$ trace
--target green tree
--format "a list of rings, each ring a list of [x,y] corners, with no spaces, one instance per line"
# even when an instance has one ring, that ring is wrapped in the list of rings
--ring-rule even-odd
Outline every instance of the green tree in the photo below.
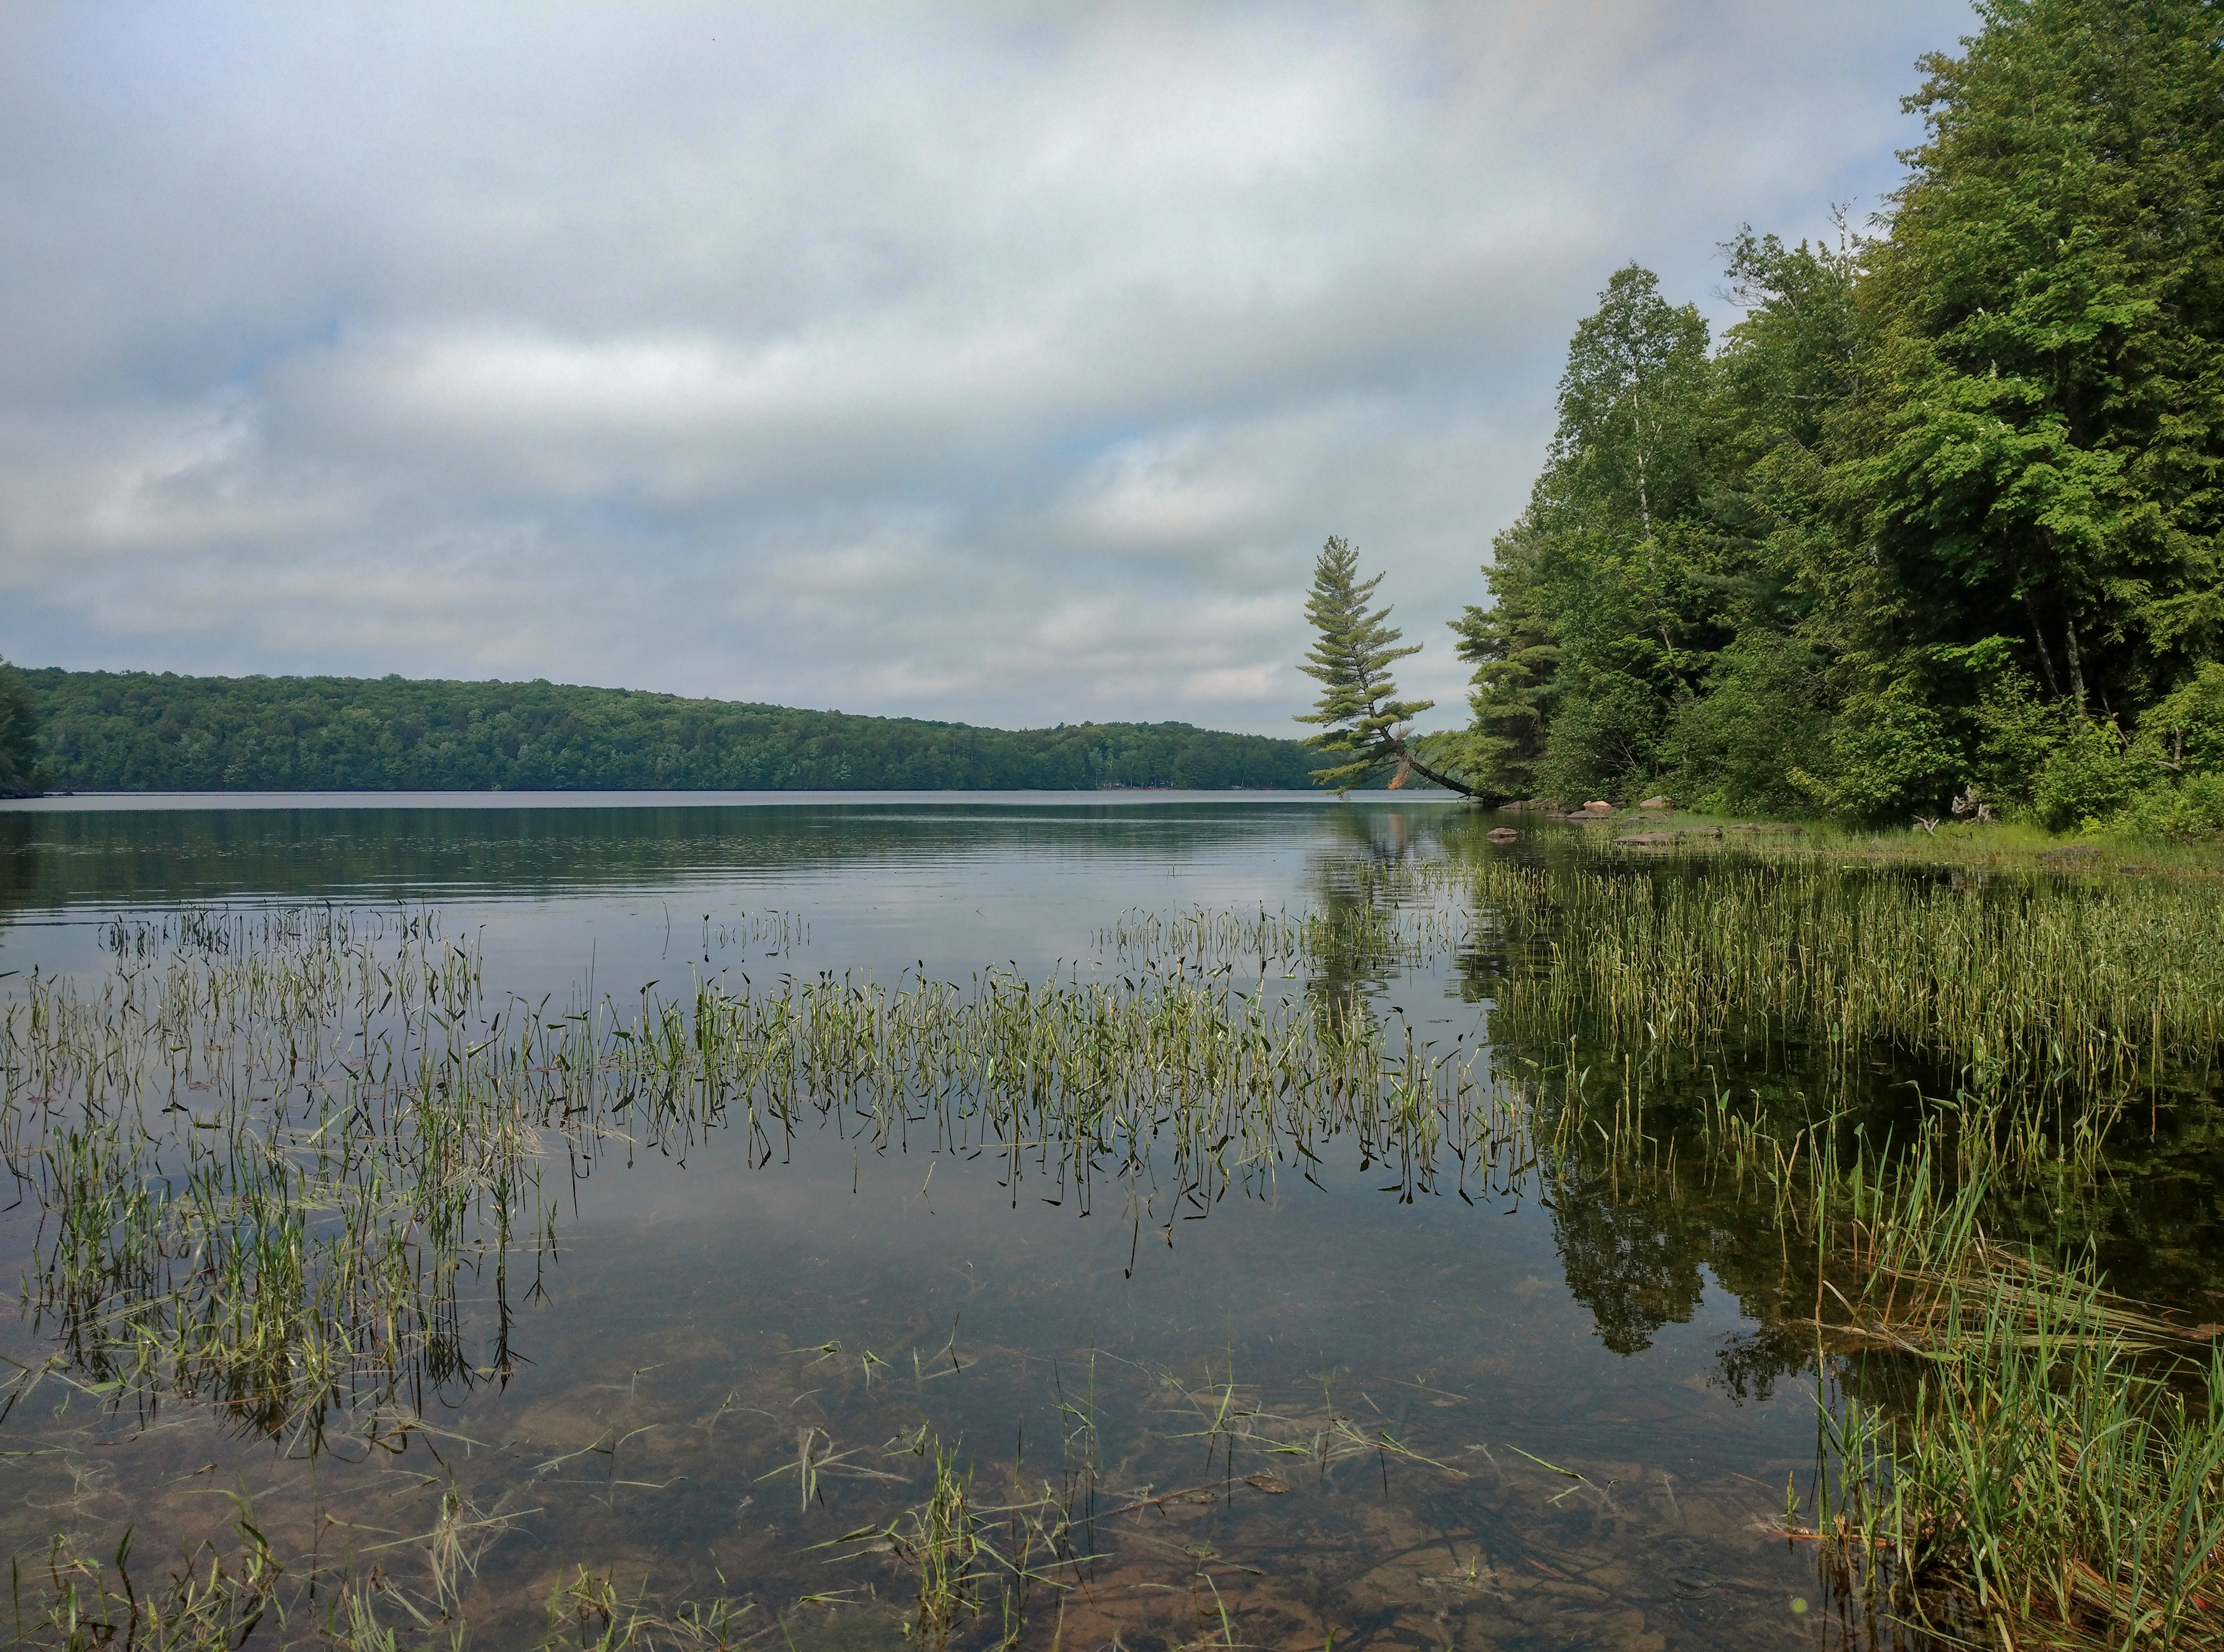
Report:
[[[1867,244],[1842,224],[1835,245],[1786,244],[1745,228],[1725,248],[1729,299],[1746,312],[1723,336],[1706,430],[1713,459],[1696,514],[1709,550],[1701,583],[1713,593],[1712,629],[1729,636],[1672,714],[1664,745],[1677,796],[1717,812],[1803,810],[1817,801],[1799,766],[1828,739],[1842,690],[1835,669],[1844,653],[1838,603],[1822,600],[1817,570],[1838,570],[1839,525],[1830,504],[1823,452],[1834,418],[1859,393],[1862,322],[1857,296]]]
[[[44,787],[38,750],[36,711],[28,689],[19,672],[0,659],[0,798],[37,795]]]
[[[2224,654],[2224,61],[2217,0],[1980,0],[1980,28],[1958,56],[1932,55],[1909,105],[1928,123],[1880,234],[1793,247],[1747,228],[1728,244],[1729,295],[1746,312],[1711,355],[1703,322],[1634,265],[1616,273],[1571,343],[1553,447],[1523,519],[1497,541],[1488,607],[1454,622],[1475,672],[1469,767],[1559,795],[1665,779],[1679,794],[1722,808],[1818,807],[1867,819],[1941,813],[1954,794],[2081,822],[2120,792],[2129,819],[2204,820],[2222,780],[2157,765],[2148,715]]]
[[[1880,642],[1899,644],[1899,674],[1930,677],[1924,645],[1971,645],[1993,635],[2013,639],[2035,677],[2079,714],[2121,715],[2174,689],[2224,641],[2224,87],[2220,86],[2217,7],[2201,0],[1989,0],[1962,56],[1925,58],[1926,81],[1907,104],[1928,122],[1864,297],[1880,318],[1873,387],[1846,463],[1845,485],[1866,507],[1865,537],[1902,588]]]
[[[1600,298],[1599,309],[1577,325],[1559,389],[1559,421],[1549,467],[1560,496],[1596,526],[1633,539],[1641,556],[1657,560],[1659,535],[1694,489],[1700,431],[1690,416],[1695,394],[1703,389],[1708,370],[1708,329],[1693,306],[1671,306],[1659,293],[1654,274],[1633,263],[1614,273]]]
[[[1937,811],[1948,794],[1969,785],[2058,822],[2099,795],[2082,779],[2125,724],[2197,672],[2224,640],[2224,98],[2219,96],[2216,7],[2194,0],[1987,0],[1962,55],[1924,59],[1924,84],[1907,102],[1928,123],[1885,236],[1859,249],[1843,381],[1810,442],[1829,463],[1809,525],[1834,516],[1798,546],[1804,635],[1825,655],[1835,718],[1804,778],[1826,806],[1872,817]]]
[[[1633,264],[1613,274],[1595,311],[1577,327],[1559,391],[1559,421],[1545,467],[1522,520],[1496,540],[1487,576],[1494,602],[1454,621],[1463,658],[1473,665],[1472,722],[1463,749],[1477,779],[1506,793],[1539,789],[1562,798],[1651,779],[1665,762],[1664,739],[1673,709],[1693,694],[1712,652],[1726,640],[1716,621],[1720,594],[1709,584],[1712,543],[1694,514],[1703,493],[1712,374],[1706,325],[1692,306],[1669,305],[1652,273]]]
[[[1545,545],[1532,514],[1527,514],[1495,538],[1484,578],[1494,599],[1488,607],[1469,605],[1451,624],[1460,659],[1471,666],[1470,728],[1451,743],[1463,772],[1482,778],[1507,796],[1526,796],[1536,789],[1559,657],[1551,615],[1536,564]]]
[[[1346,755],[1347,760],[1312,772],[1316,784],[1349,789],[1393,764],[1463,795],[1471,795],[1469,785],[1429,764],[1412,749],[1410,722],[1434,702],[1399,702],[1390,667],[1395,661],[1420,652],[1419,644],[1398,646],[1403,633],[1387,625],[1390,608],[1368,608],[1383,574],[1359,580],[1356,552],[1341,537],[1330,537],[1318,555],[1305,615],[1318,634],[1300,669],[1324,685],[1314,711],[1295,720],[1322,728],[1305,742],[1320,752]]]

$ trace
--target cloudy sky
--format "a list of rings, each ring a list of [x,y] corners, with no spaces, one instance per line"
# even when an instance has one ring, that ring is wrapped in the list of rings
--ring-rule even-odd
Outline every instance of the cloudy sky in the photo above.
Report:
[[[24,665],[534,678],[1011,725],[1137,717],[1286,733],[1304,703],[1302,593],[1324,535],[1354,539],[1424,653],[1404,683],[1456,705],[1460,677],[1442,622],[1475,599],[1491,535],[1518,511],[1545,445],[1564,342],[1614,268],[1636,257],[1720,318],[1718,244],[1743,224],[1812,235],[1837,201],[1870,211],[1896,179],[1913,59],[1970,27],[1960,0],[1489,0],[1442,4],[426,5],[0,4],[0,653]]]

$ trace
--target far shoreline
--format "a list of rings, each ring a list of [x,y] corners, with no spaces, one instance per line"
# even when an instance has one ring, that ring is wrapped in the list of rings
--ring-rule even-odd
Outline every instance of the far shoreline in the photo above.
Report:
[[[599,791],[86,791],[0,800],[0,813],[28,815],[204,810],[358,810],[389,809],[449,810],[680,807],[880,806],[895,807],[982,805],[1121,808],[1168,804],[1233,804],[1254,806],[1287,806],[1346,803],[1466,804],[1456,793],[1413,789],[1338,792],[1260,788],[1192,789],[1114,787],[1096,789],[962,790]]]

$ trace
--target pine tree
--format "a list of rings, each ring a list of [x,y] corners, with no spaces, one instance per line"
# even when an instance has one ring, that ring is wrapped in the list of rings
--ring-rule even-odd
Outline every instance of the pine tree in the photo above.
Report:
[[[1494,540],[1494,560],[1483,571],[1495,601],[1488,608],[1469,605],[1451,625],[1460,658],[1474,668],[1469,701],[1473,725],[1460,736],[1461,768],[1468,773],[1486,777],[1499,789],[1522,796],[1535,789],[1559,653],[1534,567],[1539,547],[1531,517],[1526,516]]]
[[[1408,738],[1412,719],[1434,702],[1400,702],[1388,668],[1394,661],[1419,652],[1421,644],[1397,646],[1403,633],[1388,626],[1389,607],[1368,612],[1368,602],[1384,575],[1358,580],[1356,553],[1343,538],[1330,537],[1318,555],[1305,615],[1319,635],[1301,669],[1324,685],[1316,710],[1296,720],[1323,728],[1306,742],[1323,753],[1349,753],[1349,760],[1313,772],[1316,784],[1348,790],[1393,762],[1462,795],[1472,795],[1469,786],[1432,768],[1416,757]]]

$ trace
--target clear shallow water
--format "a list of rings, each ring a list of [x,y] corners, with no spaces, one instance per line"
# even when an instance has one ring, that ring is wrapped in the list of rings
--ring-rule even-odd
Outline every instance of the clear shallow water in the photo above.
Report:
[[[1031,1643],[1147,1648],[1212,1638],[1257,1644],[1604,1645],[1779,1644],[1818,1629],[1810,1564],[1762,1529],[1815,1446],[1811,1403],[1796,1384],[1739,1395],[1722,1359],[1756,1327],[1716,1277],[1766,1238],[1604,1189],[1561,1201],[1396,1191],[1347,1144],[1317,1167],[1191,1208],[1167,1185],[1081,1203],[1023,1163],[865,1146],[810,1125],[766,1163],[721,1135],[685,1157],[607,1155],[571,1193],[555,1259],[519,1258],[507,1285],[509,1378],[433,1393],[422,1428],[379,1443],[272,1441],[186,1402],[146,1419],[49,1386],[0,1425],[10,1484],[0,1535],[23,1554],[62,1528],[109,1544],[129,1524],[143,1567],[226,1534],[238,1494],[291,1567],[346,1555],[405,1579],[449,1493],[476,1512],[467,1605],[477,1645],[515,1644],[541,1627],[548,1593],[584,1564],[658,1601],[742,1598],[806,1640],[889,1644],[910,1598],[888,1558],[817,1548],[919,1501],[930,1477],[908,1445],[923,1424],[970,1465],[983,1503],[1075,1485],[1088,1564],[1031,1603]],[[196,907],[437,907],[448,934],[478,936],[493,994],[613,993],[717,975],[918,971],[953,980],[1000,962],[1032,975],[1105,959],[1099,932],[1127,912],[1313,906],[1334,898],[1342,868],[1434,855],[1463,817],[1445,804],[1226,798],[1116,801],[964,798],[749,803],[285,800],[271,807],[38,808],[0,814],[0,971],[104,972],[104,924]],[[1444,1046],[1486,1028],[1472,970],[1444,959],[1355,985],[1377,1013]],[[49,1329],[18,1321],[0,1334],[0,1351],[28,1364],[50,1352]],[[483,1344],[503,1313],[483,1277],[461,1293]],[[36,1215],[0,1214],[0,1256],[20,1270]]]

